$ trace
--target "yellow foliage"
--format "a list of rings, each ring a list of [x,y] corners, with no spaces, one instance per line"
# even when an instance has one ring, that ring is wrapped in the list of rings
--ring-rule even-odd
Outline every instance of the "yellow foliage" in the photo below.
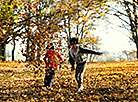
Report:
[[[100,16],[104,16],[104,14],[100,14]]]
[[[90,32],[88,31],[86,31],[86,34],[90,34]]]
[[[85,21],[86,19],[86,17],[84,17],[83,16],[82,21]]]

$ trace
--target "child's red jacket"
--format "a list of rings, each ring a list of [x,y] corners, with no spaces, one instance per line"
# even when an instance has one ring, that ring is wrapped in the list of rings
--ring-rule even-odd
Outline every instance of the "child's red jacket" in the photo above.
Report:
[[[59,58],[61,61],[63,61],[62,57],[59,54],[57,51],[54,51],[54,50],[50,50],[46,52],[45,57],[43,59],[45,61],[47,67],[57,68],[57,67],[59,63],[57,59]],[[48,59],[47,58],[48,58]],[[47,59],[47,60],[46,60]]]

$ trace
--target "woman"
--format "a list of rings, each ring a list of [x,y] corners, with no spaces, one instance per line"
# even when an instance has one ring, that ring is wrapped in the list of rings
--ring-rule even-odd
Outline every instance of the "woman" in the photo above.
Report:
[[[97,52],[87,49],[82,48],[82,47],[77,45],[78,43],[78,39],[74,37],[75,38],[71,38],[70,41],[71,46],[72,46],[69,51],[69,61],[72,66],[72,70],[71,68],[72,72],[74,70],[74,66],[75,62],[77,64],[76,69],[75,77],[78,84],[78,91],[80,92],[84,88],[82,84],[83,80],[83,75],[85,71],[87,63],[87,55],[85,54],[92,54],[101,55],[104,53]]]

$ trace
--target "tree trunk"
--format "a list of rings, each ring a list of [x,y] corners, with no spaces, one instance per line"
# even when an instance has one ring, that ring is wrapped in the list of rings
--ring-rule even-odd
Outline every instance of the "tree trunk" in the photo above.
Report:
[[[97,56],[92,54],[91,53],[89,60],[89,62],[93,62],[95,57]]]
[[[41,53],[40,54],[41,49],[40,48],[40,44],[36,45],[38,46],[37,51],[37,61],[40,61]]]
[[[89,62],[92,62],[92,55],[91,53],[89,60]]]
[[[27,44],[26,53],[26,61],[29,61],[29,37],[27,40]]]
[[[1,58],[2,54],[2,47],[0,43],[0,60],[2,60],[2,56]]]
[[[69,32],[69,36],[71,39],[71,34],[70,23],[70,16],[68,16],[68,23],[69,29],[68,27]]]
[[[138,44],[136,44],[137,53],[135,54],[137,54],[136,57],[138,60]]]
[[[33,61],[35,58],[35,47],[36,47],[34,42],[32,42],[32,45],[30,47],[31,52],[31,56],[30,56]]]
[[[2,52],[1,54],[3,55],[1,57],[2,61],[6,61],[5,51],[6,47],[6,44],[4,43],[1,44]]]
[[[15,48],[16,44],[14,39],[13,41],[13,45],[12,54],[12,61],[14,61],[14,56]]]

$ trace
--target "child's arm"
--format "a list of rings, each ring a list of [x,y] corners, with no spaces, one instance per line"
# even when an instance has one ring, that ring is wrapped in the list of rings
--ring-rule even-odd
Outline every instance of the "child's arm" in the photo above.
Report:
[[[104,53],[98,52],[96,52],[92,50],[87,49],[80,47],[80,51],[83,53],[87,53],[99,55],[102,55]]]
[[[59,53],[57,52],[56,52],[59,59],[60,57],[60,61],[62,65],[62,63],[63,59]]]
[[[60,58],[60,61],[59,68],[63,67],[61,65],[63,61],[63,59],[59,53],[57,51],[56,53],[57,57]]]

